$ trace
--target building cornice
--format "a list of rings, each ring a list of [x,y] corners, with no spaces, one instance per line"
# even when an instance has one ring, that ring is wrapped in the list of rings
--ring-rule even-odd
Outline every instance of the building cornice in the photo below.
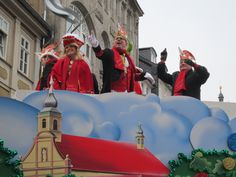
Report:
[[[144,13],[137,1],[138,0],[134,0],[130,2],[133,2],[134,6],[137,10],[138,13],[140,17],[144,15]]]
[[[21,20],[21,21],[26,22],[27,25],[31,25],[26,27],[30,28],[34,28],[36,32],[43,36],[51,36],[51,33],[52,29],[49,25],[28,3],[24,0],[3,0],[5,1],[0,1],[0,6],[4,7],[6,9],[16,18],[22,19]]]

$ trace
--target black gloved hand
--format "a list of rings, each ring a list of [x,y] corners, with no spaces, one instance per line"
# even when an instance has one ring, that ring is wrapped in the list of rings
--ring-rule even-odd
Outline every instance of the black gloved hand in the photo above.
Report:
[[[188,59],[184,59],[184,62],[189,65],[193,67],[195,66],[195,64],[192,60]]]
[[[160,60],[164,62],[165,60],[166,62],[167,56],[167,52],[166,48],[161,52],[161,56]]]

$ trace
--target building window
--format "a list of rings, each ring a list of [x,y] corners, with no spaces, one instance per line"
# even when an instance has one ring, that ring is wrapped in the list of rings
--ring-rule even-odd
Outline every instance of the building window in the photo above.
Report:
[[[151,61],[154,63],[156,63],[156,57],[152,49],[151,52]]]
[[[141,142],[140,138],[138,138],[138,144],[142,143]]]
[[[5,36],[3,32],[1,30],[0,33],[0,56],[1,58],[5,58]]]
[[[118,22],[120,22],[120,9],[119,0],[116,0],[116,15],[118,19]]]
[[[73,31],[74,34],[77,34],[84,43],[84,44],[85,45],[81,46],[80,51],[87,61],[91,61],[89,59],[91,55],[91,51],[92,49],[89,42],[87,40],[86,36],[90,35],[89,34],[88,25],[87,25],[83,15],[77,6],[76,6],[72,4],[71,3],[70,7],[78,16],[79,20],[81,23],[79,27],[76,26],[78,25],[76,24],[72,24],[72,23],[67,21],[66,26],[66,31],[69,33]],[[91,63],[87,63],[90,65],[91,67]],[[75,27],[77,27],[76,30]]]
[[[129,38],[132,38],[131,35],[132,30],[131,29],[132,24],[131,23],[131,19],[132,15],[130,10],[128,10],[127,13],[127,29],[126,30],[128,33]]]
[[[42,122],[42,128],[46,128],[46,119],[43,119]]]
[[[19,68],[22,73],[26,75],[28,74],[29,57],[30,55],[29,56],[30,52],[30,44],[28,40],[22,36],[21,39],[20,57],[20,64]]]
[[[117,3],[113,0],[111,1],[110,2],[110,6],[111,16],[114,21],[115,13],[115,8],[116,10],[115,5]]]
[[[0,16],[0,58],[5,59],[6,55],[5,57],[6,53],[6,44],[8,32],[9,24],[4,18]]]
[[[58,125],[57,124],[57,120],[53,120],[53,130],[57,130]]]
[[[121,21],[125,26],[126,22],[126,8],[124,4],[122,4],[121,9],[121,13],[122,11],[121,16]]]

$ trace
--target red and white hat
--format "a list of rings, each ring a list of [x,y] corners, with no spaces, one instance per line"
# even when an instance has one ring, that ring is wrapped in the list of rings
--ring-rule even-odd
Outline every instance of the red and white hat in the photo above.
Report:
[[[73,34],[69,33],[67,34],[62,37],[63,41],[63,46],[66,47],[68,45],[75,45],[77,47],[81,47],[84,43],[84,42],[80,40],[78,35],[77,34]]]
[[[179,46],[180,59],[189,59],[195,61],[195,58],[192,53],[187,50],[181,50]]]
[[[48,45],[47,47],[43,48],[41,52],[39,53],[38,54],[40,60],[44,57],[48,55],[58,59],[60,55],[60,53],[55,51],[54,49],[57,47],[53,44]]]

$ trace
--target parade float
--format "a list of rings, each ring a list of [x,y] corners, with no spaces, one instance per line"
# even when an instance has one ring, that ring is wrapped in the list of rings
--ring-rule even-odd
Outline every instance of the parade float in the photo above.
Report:
[[[210,108],[200,101],[194,98],[182,96],[160,98],[152,93],[146,96],[129,93],[109,93],[97,95],[89,95],[72,92],[55,90],[49,91],[31,92],[23,96],[18,100],[4,97],[0,97],[0,134],[5,146],[18,152],[18,159],[22,161],[20,166],[25,176],[44,176],[48,175],[57,176],[72,174],[76,176],[130,176],[195,176],[203,174],[210,176],[222,176],[235,174],[235,157],[233,153],[235,149],[235,118],[229,118],[225,112],[219,108]],[[225,169],[222,173],[220,169]]]
[[[19,177],[23,176],[28,177],[39,176],[50,177],[82,177],[97,176],[162,177],[166,176],[175,177],[215,177],[236,176],[235,158],[236,142],[235,134],[236,128],[236,119],[228,116],[221,108],[210,108],[198,99],[184,96],[159,98],[156,94],[149,94],[145,96],[132,93],[108,93],[96,95],[90,95],[60,90],[45,90],[37,92],[33,91],[17,95],[16,99],[0,97],[0,177],[15,176]],[[62,7],[56,4],[59,9],[53,9],[62,16],[69,15],[62,12]]]

